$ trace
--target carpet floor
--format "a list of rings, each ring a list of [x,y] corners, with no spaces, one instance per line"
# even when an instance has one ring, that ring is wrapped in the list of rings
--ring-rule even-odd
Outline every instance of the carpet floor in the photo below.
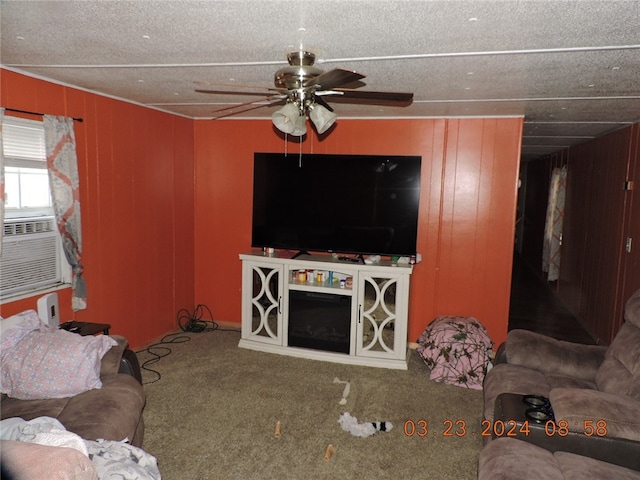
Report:
[[[481,428],[482,392],[431,382],[428,377],[429,372],[415,351],[411,352],[408,371],[337,364],[259,352],[238,348],[239,332],[218,331],[181,335],[189,341],[169,343],[171,353],[150,366],[156,373],[143,370],[147,403],[144,415],[146,427],[144,448],[157,458],[164,480],[363,479],[475,479],[477,475],[477,458],[482,445]],[[343,430],[337,421],[343,412],[348,412],[360,422],[386,421],[393,423],[393,429],[365,438],[357,437]],[[351,382],[346,404],[340,404],[346,385],[333,382],[335,378]],[[141,364],[153,356],[143,350],[137,354]],[[324,459],[329,443],[335,451],[328,461]],[[280,421],[281,435],[276,439],[275,426]]]

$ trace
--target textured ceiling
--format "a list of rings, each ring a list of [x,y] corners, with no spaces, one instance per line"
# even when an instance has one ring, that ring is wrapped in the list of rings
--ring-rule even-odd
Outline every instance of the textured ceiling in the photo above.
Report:
[[[332,103],[339,118],[475,116],[524,116],[523,160],[531,159],[640,121],[640,0],[626,1],[420,1],[402,0],[372,1],[324,0],[152,1],[1,1],[0,5],[1,63],[7,68],[194,118],[211,118],[215,110],[257,98],[245,95],[201,94],[195,81],[272,87],[274,71],[286,65],[286,53],[303,48],[317,54],[316,65],[324,70],[344,68],[365,74],[363,90],[414,92],[414,102],[408,107]],[[276,106],[263,106],[237,115],[252,118],[270,116]]]

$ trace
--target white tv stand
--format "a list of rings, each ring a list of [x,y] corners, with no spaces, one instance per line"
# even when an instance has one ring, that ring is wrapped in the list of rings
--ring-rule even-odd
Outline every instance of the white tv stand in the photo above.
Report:
[[[239,255],[242,262],[242,331],[239,346],[243,348],[325,361],[388,368],[407,369],[407,332],[409,280],[413,269],[410,265],[392,265],[389,261],[370,265],[337,259],[329,255],[303,255],[293,259],[288,252],[265,253],[256,251]],[[299,270],[306,270],[312,280],[300,281]],[[341,287],[341,279],[346,281],[349,276],[353,281]],[[339,316],[346,319],[337,325]],[[318,309],[312,308],[317,300]],[[318,273],[325,278],[318,279]]]

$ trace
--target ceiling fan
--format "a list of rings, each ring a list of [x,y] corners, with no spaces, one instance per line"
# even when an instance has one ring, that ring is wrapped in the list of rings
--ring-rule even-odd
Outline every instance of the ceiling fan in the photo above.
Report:
[[[284,102],[284,106],[272,114],[273,124],[282,132],[295,136],[302,136],[306,134],[306,120],[308,115],[319,134],[326,132],[334,123],[337,117],[327,100],[334,99],[349,103],[388,104],[403,106],[409,105],[413,98],[413,93],[369,91],[357,90],[364,84],[359,81],[366,77],[358,72],[338,68],[326,72],[314,66],[316,55],[311,52],[301,50],[287,54],[289,66],[279,69],[274,76],[274,87],[261,87],[248,85],[220,84],[205,82],[195,82],[204,85],[257,89],[262,89],[262,92],[248,92],[196,89],[198,93],[229,94],[238,94],[260,96],[259,99],[216,110],[214,113],[226,112],[217,116],[231,115],[272,104]]]

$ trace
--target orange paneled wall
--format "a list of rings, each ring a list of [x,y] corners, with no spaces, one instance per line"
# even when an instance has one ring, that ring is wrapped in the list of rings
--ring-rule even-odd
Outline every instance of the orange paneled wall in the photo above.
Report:
[[[125,335],[134,349],[176,328],[176,311],[181,308],[193,308],[193,121],[128,103],[28,77],[1,69],[1,105],[10,108],[84,118],[83,123],[75,122],[80,181],[83,245],[83,261],[88,292],[88,309],[75,313],[71,311],[69,290],[60,291],[61,318],[112,324],[111,333]],[[6,316],[36,306],[36,297],[2,305],[2,315]]]
[[[445,161],[442,174],[441,211],[438,238],[439,250],[433,268],[436,280],[432,301],[434,315],[451,314],[474,316],[486,326],[496,345],[505,340],[507,331],[514,241],[521,131],[521,119],[475,119],[471,120],[449,120],[446,138]],[[412,301],[414,307],[429,311],[429,304],[417,305]]]
[[[486,325],[496,344],[506,337],[516,201],[516,191],[522,118],[468,119],[339,120],[334,130],[322,140],[312,133],[300,143],[290,137],[286,144],[268,120],[195,121],[2,70],[1,106],[84,118],[84,123],[76,123],[83,224],[83,261],[89,296],[87,310],[75,313],[70,311],[68,291],[60,292],[62,318],[113,324],[112,332],[126,335],[134,347],[153,340],[174,328],[176,312],[202,302],[211,308],[217,321],[241,322],[241,270],[238,254],[250,248],[253,152],[257,151],[333,153],[378,153],[422,155],[423,167],[418,242],[423,261],[415,267],[411,290],[409,340],[414,342],[427,324],[438,314],[473,315]],[[35,306],[35,298],[2,305],[4,316]]]
[[[241,266],[237,254],[250,250],[253,167],[253,152],[261,151],[297,153],[388,154],[421,155],[423,159],[418,246],[424,260],[415,267],[411,285],[409,339],[414,342],[432,318],[443,314],[474,316],[486,325],[496,345],[505,339],[507,331],[522,118],[499,119],[465,119],[339,120],[334,130],[320,139],[312,132],[300,143],[290,136],[287,144],[268,120],[195,121],[195,230],[194,243],[195,265],[195,302],[208,305],[218,320],[241,323]],[[291,199],[295,202],[296,186],[291,185]]]

